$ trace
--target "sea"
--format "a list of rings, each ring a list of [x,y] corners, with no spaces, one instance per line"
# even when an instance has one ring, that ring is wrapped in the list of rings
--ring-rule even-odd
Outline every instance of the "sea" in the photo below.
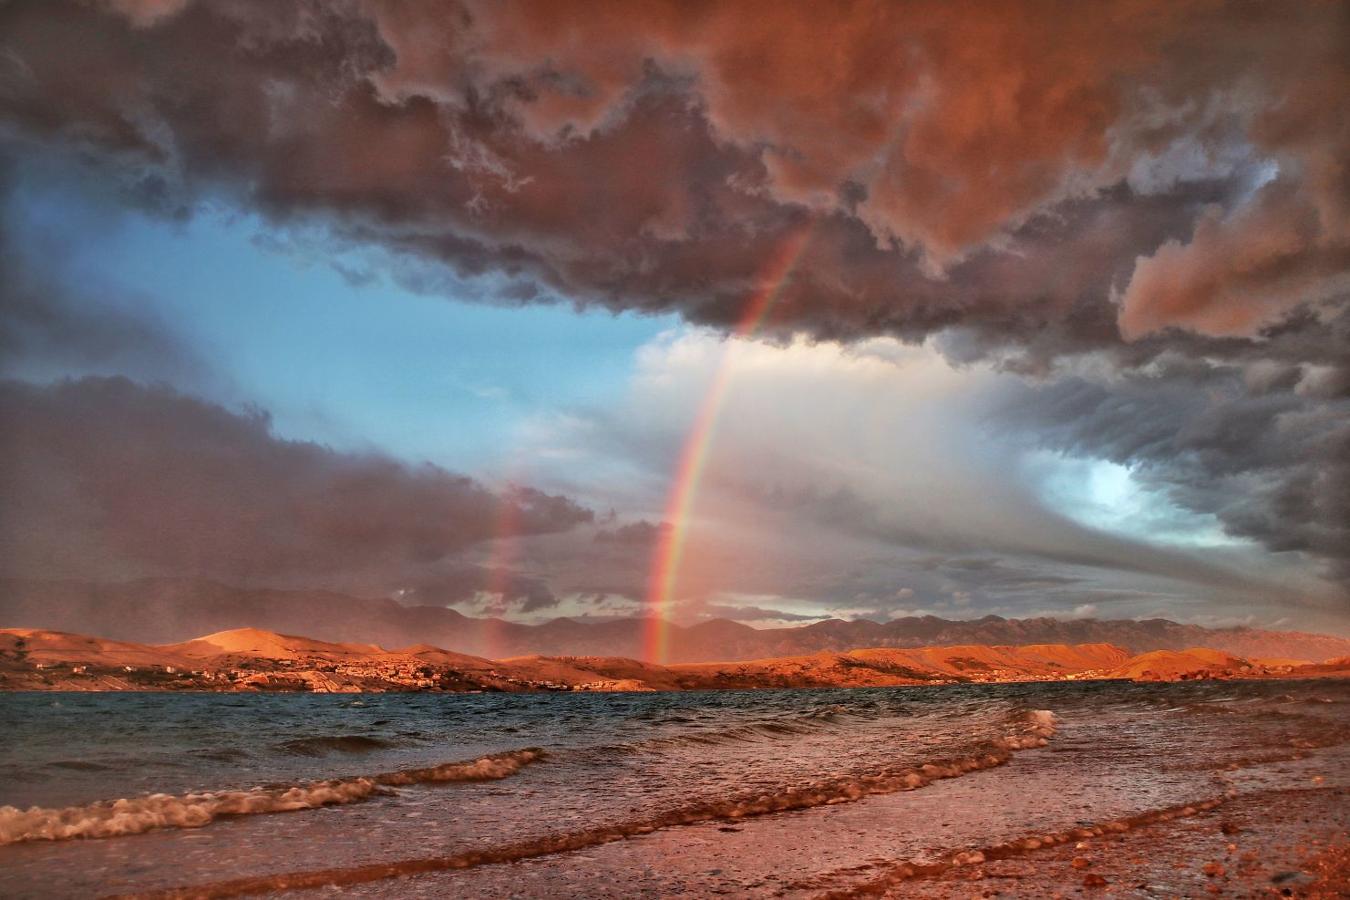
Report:
[[[1283,680],[1162,683],[1070,682],[837,689],[627,693],[444,694],[12,693],[0,695],[0,897],[327,895],[410,897],[658,897],[675,895],[798,896],[841,895],[901,861],[937,865],[982,848],[1064,840],[1208,809],[1243,791],[1268,790],[1350,770],[1350,680]]]

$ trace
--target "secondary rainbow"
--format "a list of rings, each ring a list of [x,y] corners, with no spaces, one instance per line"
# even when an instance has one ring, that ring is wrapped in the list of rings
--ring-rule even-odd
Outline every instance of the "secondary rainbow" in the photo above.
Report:
[[[489,558],[486,564],[484,592],[487,603],[480,626],[479,652],[490,659],[506,655],[502,634],[504,623],[502,619],[510,605],[513,577],[519,561],[520,550],[519,543],[522,508],[519,501],[520,490],[513,476],[499,489],[493,532],[493,541]],[[511,466],[512,476],[518,474],[518,467]]]
[[[752,335],[762,324],[805,248],[810,231],[809,227],[800,227],[788,235],[766,265],[739,321],[726,344],[718,368],[702,401],[683,445],[663,514],[663,521],[667,526],[660,531],[649,577],[643,654],[649,662],[661,663],[666,660],[668,648],[668,620],[689,530],[691,512],[714,439],[717,422],[731,382],[736,341]]]

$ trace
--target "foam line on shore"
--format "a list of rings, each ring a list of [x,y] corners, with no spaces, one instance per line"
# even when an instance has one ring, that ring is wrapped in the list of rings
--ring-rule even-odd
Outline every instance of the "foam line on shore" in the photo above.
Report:
[[[527,748],[484,756],[470,761],[449,762],[431,767],[244,790],[198,792],[179,795],[159,794],[59,808],[0,806],[0,845],[29,841],[116,837],[167,828],[197,828],[223,817],[286,812],[358,802],[396,787],[425,783],[490,781],[506,778],[545,756],[541,749]]]
[[[409,859],[360,866],[256,876],[159,891],[122,895],[108,900],[203,900],[373,882],[384,879],[508,863],[585,849],[651,833],[661,829],[721,820],[735,820],[859,800],[872,795],[919,789],[930,783],[1004,765],[1019,751],[1045,746],[1056,731],[1056,717],[1048,710],[1029,710],[1012,715],[1007,733],[961,756],[935,760],[919,766],[884,770],[865,775],[823,779],[808,786],[698,803],[666,811],[646,819],[606,825],[494,847],[467,850],[451,855]]]
[[[1233,795],[1231,791],[1225,795],[1143,812],[1103,822],[1050,833],[1040,833],[982,848],[970,848],[948,853],[938,860],[929,862],[909,861],[894,864],[882,875],[850,887],[826,892],[821,895],[821,900],[842,900],[883,895],[908,880],[937,876],[954,868],[979,865],[985,862],[1013,858],[1074,841],[1088,841],[1108,835],[1118,834],[1154,824],[1197,815],[1217,808]],[[804,883],[791,886],[797,889],[807,890],[812,886]]]

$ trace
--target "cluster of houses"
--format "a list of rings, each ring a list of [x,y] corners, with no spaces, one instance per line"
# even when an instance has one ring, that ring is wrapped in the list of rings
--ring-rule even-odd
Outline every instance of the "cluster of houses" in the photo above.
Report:
[[[993,668],[984,671],[968,673],[964,678],[971,683],[1001,683],[1012,682],[1098,680],[1109,677],[1108,670],[1088,670],[1075,672],[1055,673],[1036,675],[1017,670]]]
[[[175,665],[98,665],[86,663],[35,662],[0,675],[0,684],[19,689],[96,689],[242,691],[294,690],[313,692],[412,691],[555,691],[623,689],[618,683],[601,682],[585,685],[574,685],[546,679],[533,679],[495,670],[467,672],[412,660],[379,660],[277,659],[253,660],[237,658],[193,669]]]
[[[549,680],[530,680],[495,671],[472,675],[442,667],[399,661],[318,662],[314,661],[270,660],[261,665],[242,661],[237,667],[188,670],[170,665],[101,667],[84,664],[60,665],[37,663],[33,667],[44,681],[75,682],[113,679],[121,686],[150,689],[194,690],[289,690],[342,693],[371,691],[558,691],[611,689],[609,683],[575,686]]]

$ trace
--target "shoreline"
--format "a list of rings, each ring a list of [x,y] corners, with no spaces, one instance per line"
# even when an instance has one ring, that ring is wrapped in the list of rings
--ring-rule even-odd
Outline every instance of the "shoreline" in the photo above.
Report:
[[[343,691],[315,691],[299,688],[211,688],[185,687],[71,688],[63,686],[39,687],[0,687],[0,695],[78,694],[135,694],[246,695],[325,695],[375,696],[407,694],[456,694],[471,695],[494,694],[670,694],[727,691],[748,692],[778,690],[808,691],[863,690],[882,688],[926,688],[1074,683],[1106,683],[1151,684],[1160,681],[1106,677],[1066,679],[1035,678],[994,681],[936,681],[892,684],[800,685],[780,685],[776,684],[723,686],[714,685],[640,690],[618,688],[554,689],[541,688],[511,691],[412,689],[374,689]],[[1350,672],[1313,675],[1281,675],[1269,674],[1234,677],[1193,678],[1160,683],[1269,682],[1301,682],[1350,680]]]

